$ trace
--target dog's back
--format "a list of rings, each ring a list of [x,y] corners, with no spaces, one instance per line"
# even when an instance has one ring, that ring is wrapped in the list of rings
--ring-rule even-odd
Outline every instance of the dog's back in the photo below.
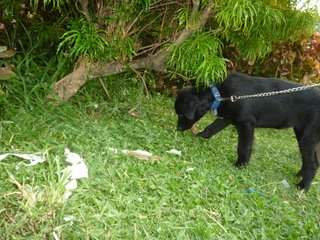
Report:
[[[312,88],[303,91],[272,96],[240,100],[233,102],[228,101],[222,102],[223,107],[218,110],[218,114],[223,117],[232,121],[241,119],[246,122],[249,119],[254,122],[256,127],[276,128],[297,127],[302,127],[302,125],[312,121],[312,119],[320,119],[320,90],[316,88]],[[240,96],[264,93],[272,93],[297,87],[304,86],[300,84],[278,79],[255,77],[251,77],[247,75],[238,73],[233,73],[228,75],[227,79],[218,86],[222,97],[224,98],[228,98],[232,96]]]
[[[220,90],[222,95],[230,96],[233,95],[247,95],[261,93],[278,91],[285,90],[292,88],[304,86],[301,84],[284,80],[273,78],[255,77],[240,73],[234,72],[235,73],[228,74],[227,78],[220,84],[221,88]],[[320,95],[319,89],[315,88],[307,92],[303,91],[299,94],[308,96],[309,93]]]

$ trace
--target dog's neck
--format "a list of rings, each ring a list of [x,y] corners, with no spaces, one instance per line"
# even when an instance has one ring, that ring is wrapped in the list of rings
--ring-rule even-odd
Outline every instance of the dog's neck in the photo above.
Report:
[[[210,87],[206,87],[200,88],[196,90],[196,94],[198,98],[199,102],[198,101],[199,106],[203,106],[202,107],[201,109],[206,112],[211,110],[216,111],[219,106],[221,101],[220,92],[216,86],[212,86]]]
[[[214,98],[211,105],[211,110],[215,111],[216,110],[217,110],[221,102],[221,98],[220,93],[217,87],[213,86],[211,88],[211,92]]]

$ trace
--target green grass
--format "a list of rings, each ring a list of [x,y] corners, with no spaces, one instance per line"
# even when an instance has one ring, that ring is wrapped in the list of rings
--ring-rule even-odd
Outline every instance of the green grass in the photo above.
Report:
[[[23,161],[13,157],[0,161],[0,239],[54,239],[54,234],[60,239],[244,239],[320,239],[320,196],[319,173],[314,181],[308,194],[297,190],[294,185],[300,180],[293,176],[300,169],[301,161],[292,130],[283,130],[279,131],[266,129],[256,131],[255,151],[247,169],[239,170],[233,167],[236,157],[237,133],[231,126],[209,140],[198,139],[189,132],[180,133],[176,131],[176,117],[173,110],[173,98],[156,94],[151,98],[145,98],[140,89],[124,85],[123,88],[108,86],[113,97],[111,102],[88,97],[79,104],[80,96],[93,96],[85,89],[69,103],[57,107],[46,105],[29,109],[25,107],[12,108],[3,115],[0,124],[0,135],[1,153],[10,152],[32,153],[44,152],[48,161],[29,168],[18,164]],[[63,191],[62,176],[56,173],[66,166],[64,154],[65,147],[78,153],[85,159],[89,169],[89,178],[78,180],[78,187],[66,202],[61,202]],[[133,150],[143,149],[159,156],[161,160],[143,160],[110,151],[110,147]],[[201,129],[211,122],[213,117],[209,114],[196,125]],[[165,152],[173,148],[183,151],[181,156],[171,155]],[[292,186],[287,190],[280,183],[284,178]],[[75,220],[66,223],[62,218],[69,215],[75,216]],[[133,110],[140,113],[139,118],[129,115]],[[246,189],[254,189],[256,193],[247,193]]]

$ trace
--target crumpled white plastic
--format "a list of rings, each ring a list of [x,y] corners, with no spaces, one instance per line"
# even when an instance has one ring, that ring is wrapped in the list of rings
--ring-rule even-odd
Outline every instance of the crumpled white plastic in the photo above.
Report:
[[[71,165],[60,171],[64,174],[67,174],[64,182],[66,191],[65,192],[63,196],[63,200],[67,200],[72,193],[72,189],[73,190],[77,188],[77,179],[84,178],[88,178],[88,168],[84,161],[80,156],[79,154],[71,152],[70,151],[69,149],[65,149],[65,151],[66,161],[70,163]],[[30,162],[29,164],[25,163],[23,164],[26,166],[33,166],[39,163],[42,163],[46,161],[45,157],[34,154],[20,153],[6,153],[0,155],[0,161],[3,160],[9,156],[13,156],[27,160],[31,161]]]
[[[290,188],[290,184],[288,183],[286,179],[284,179],[280,182],[282,186],[282,187],[287,189]]]
[[[181,154],[182,156],[181,151],[174,149],[170,149],[172,150],[166,151],[167,153],[181,156]]]
[[[0,157],[0,161],[8,157],[9,156],[14,156],[27,160],[31,161],[30,162],[29,164],[24,164],[27,166],[32,166],[43,162],[47,160],[42,156],[39,156],[35,154],[16,153],[7,153],[5,154],[1,154]]]
[[[77,179],[84,178],[88,178],[88,168],[84,161],[80,156],[79,154],[71,152],[70,151],[69,149],[65,149],[65,156],[67,157],[66,161],[70,163],[71,163],[71,165],[66,167],[65,169],[61,170],[62,173],[67,174],[65,182],[64,181],[66,192],[64,193],[63,200],[67,200],[70,196],[72,194],[72,190],[73,190],[77,188]]]
[[[72,221],[76,220],[75,216],[71,215],[66,215],[68,216],[63,217],[63,220],[66,222]]]
[[[190,167],[186,169],[187,172],[191,172],[195,170],[195,168]]]

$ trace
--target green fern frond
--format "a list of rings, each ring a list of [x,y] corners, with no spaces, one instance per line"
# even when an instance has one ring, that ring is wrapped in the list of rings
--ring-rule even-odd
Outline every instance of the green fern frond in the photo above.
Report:
[[[228,60],[222,57],[222,48],[223,46],[220,40],[216,37],[207,33],[196,33],[191,36],[179,46],[173,46],[173,51],[168,62],[169,66],[176,71],[184,75],[189,78],[195,78],[197,85],[201,84],[216,83],[221,81],[225,79],[226,73],[226,68],[225,64]]]
[[[99,30],[98,31],[95,27],[93,23],[89,23],[83,19],[80,19],[77,23],[73,25],[72,30],[70,30],[64,34],[63,33],[62,40],[58,47],[58,53],[64,49],[70,54],[71,59],[75,59],[81,56],[85,56],[91,59],[96,59],[102,56],[108,50],[109,44],[105,38],[100,35],[106,32]]]
[[[219,24],[225,28],[225,32],[232,31],[236,31],[240,30],[244,33],[248,33],[253,26],[254,26],[256,17],[258,12],[262,6],[260,1],[243,0],[235,1],[231,0],[227,0],[221,5],[220,10],[216,15],[216,19]]]
[[[179,24],[179,26],[185,26],[183,27],[188,28],[189,24],[189,8],[182,8],[180,9],[179,9],[177,13],[177,17]]]
[[[42,1],[43,3],[43,7],[45,8],[50,4],[52,4],[52,8],[55,9],[56,9],[60,10],[61,6],[66,3],[69,3],[69,0],[46,0]],[[30,3],[31,7],[34,9],[38,8],[39,4],[39,0],[31,0]]]
[[[313,9],[314,10],[309,10],[308,12],[304,11],[293,10],[284,12],[285,18],[286,19],[285,23],[283,27],[283,30],[279,36],[280,39],[289,39],[292,41],[297,41],[301,36],[301,34],[307,36],[311,35],[314,31],[314,23],[320,21],[317,10]],[[304,30],[303,34],[301,31],[296,31],[296,29],[304,29]]]

